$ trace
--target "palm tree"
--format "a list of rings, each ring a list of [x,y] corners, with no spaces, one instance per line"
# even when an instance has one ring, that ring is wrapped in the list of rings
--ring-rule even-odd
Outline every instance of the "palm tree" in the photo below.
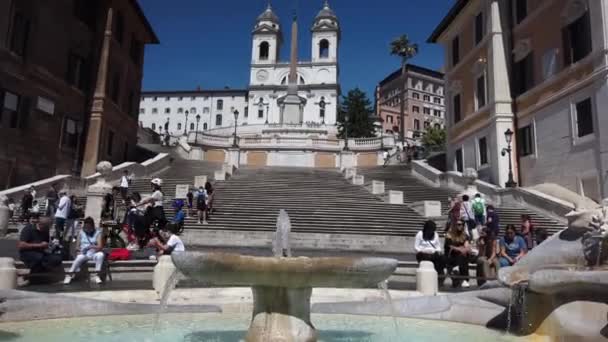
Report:
[[[418,45],[411,42],[405,33],[390,43],[390,54],[401,58],[401,66],[402,70],[401,74],[405,75],[406,63],[418,54]],[[400,111],[401,122],[400,129],[400,138],[402,142],[405,142],[405,99],[406,79],[403,77],[403,85],[401,90]]]

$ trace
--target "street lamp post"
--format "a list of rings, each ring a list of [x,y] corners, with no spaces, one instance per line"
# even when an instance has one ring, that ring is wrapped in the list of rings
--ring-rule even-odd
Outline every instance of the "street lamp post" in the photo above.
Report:
[[[187,131],[188,119],[189,112],[187,109],[185,112],[186,121],[185,119],[184,135],[187,135]]]
[[[343,150],[345,151],[349,151],[348,142],[348,130],[349,116],[347,113],[345,116],[344,126],[345,134],[345,145]]]
[[[79,164],[80,154],[80,147],[82,139],[82,134],[84,129],[82,121],[78,121],[76,125],[77,141],[74,160],[73,168],[73,172],[74,174],[78,174],[79,168],[78,169]]]
[[[197,114],[195,118],[196,120],[196,124],[195,141],[195,146],[197,143],[197,141],[199,129],[200,115]]]
[[[265,124],[268,124],[269,107],[269,103],[265,103],[266,111],[266,117]]]
[[[501,153],[504,157],[507,153],[509,162],[508,167],[509,168],[508,175],[508,179],[504,187],[511,188],[517,187],[517,183],[513,180],[512,161],[512,141],[514,133],[511,129],[507,129],[504,134],[505,135],[505,139],[507,143],[507,148],[503,148]]]
[[[239,114],[238,110],[236,110],[233,112],[234,116],[234,134],[233,147],[238,147],[237,140],[237,130],[238,118]]]

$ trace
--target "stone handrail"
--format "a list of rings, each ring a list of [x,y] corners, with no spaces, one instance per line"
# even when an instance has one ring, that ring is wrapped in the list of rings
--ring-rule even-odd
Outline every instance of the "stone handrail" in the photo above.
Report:
[[[265,136],[255,137],[250,136],[246,137],[239,137],[237,141],[240,148],[266,148],[279,149],[283,148],[288,149],[298,148],[305,149],[314,149],[326,151],[340,151],[344,146],[344,140],[337,139],[301,137],[287,137],[281,136],[271,137]],[[187,143],[192,144],[196,141],[198,145],[220,148],[232,147],[234,136],[219,136],[203,132],[198,132],[198,138],[196,132],[190,132]],[[379,149],[382,145],[383,138],[372,137],[374,138],[353,138],[349,139],[349,148],[354,151],[364,151],[372,149]],[[394,146],[394,138],[384,139],[386,148]]]
[[[60,189],[66,188],[70,189],[75,186],[77,187],[80,183],[78,179],[70,175],[58,175],[12,188],[0,191],[0,198],[4,197],[13,198],[17,202],[19,202],[27,190],[32,186],[36,189],[38,198],[44,196],[52,184],[57,184],[59,190]]]

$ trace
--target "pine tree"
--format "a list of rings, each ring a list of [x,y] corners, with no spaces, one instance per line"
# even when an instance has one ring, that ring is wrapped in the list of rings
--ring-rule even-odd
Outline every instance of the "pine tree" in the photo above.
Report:
[[[347,96],[343,97],[342,103],[338,115],[338,138],[344,138],[345,134],[345,124],[348,129],[348,137],[352,138],[373,137],[375,130],[374,124],[371,115],[373,111],[372,109],[371,102],[363,91],[358,88],[356,88],[349,91]],[[345,123],[345,118],[347,114],[349,118],[347,125]]]

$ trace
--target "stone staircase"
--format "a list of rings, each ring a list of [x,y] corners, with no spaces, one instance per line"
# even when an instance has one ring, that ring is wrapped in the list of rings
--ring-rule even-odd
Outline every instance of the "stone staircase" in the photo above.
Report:
[[[385,182],[385,190],[392,190],[403,191],[405,204],[410,205],[415,202],[429,200],[440,201],[442,204],[442,213],[447,213],[449,203],[447,198],[458,196],[458,191],[447,188],[430,186],[415,176],[407,166],[389,166],[385,168],[380,167],[356,169],[358,174],[364,175],[366,183],[376,180]],[[502,230],[508,224],[513,224],[519,227],[522,214],[530,215],[533,223],[536,228],[545,228],[551,234],[563,229],[563,225],[557,221],[528,208],[511,205],[501,205],[496,208],[499,215],[501,228]]]

